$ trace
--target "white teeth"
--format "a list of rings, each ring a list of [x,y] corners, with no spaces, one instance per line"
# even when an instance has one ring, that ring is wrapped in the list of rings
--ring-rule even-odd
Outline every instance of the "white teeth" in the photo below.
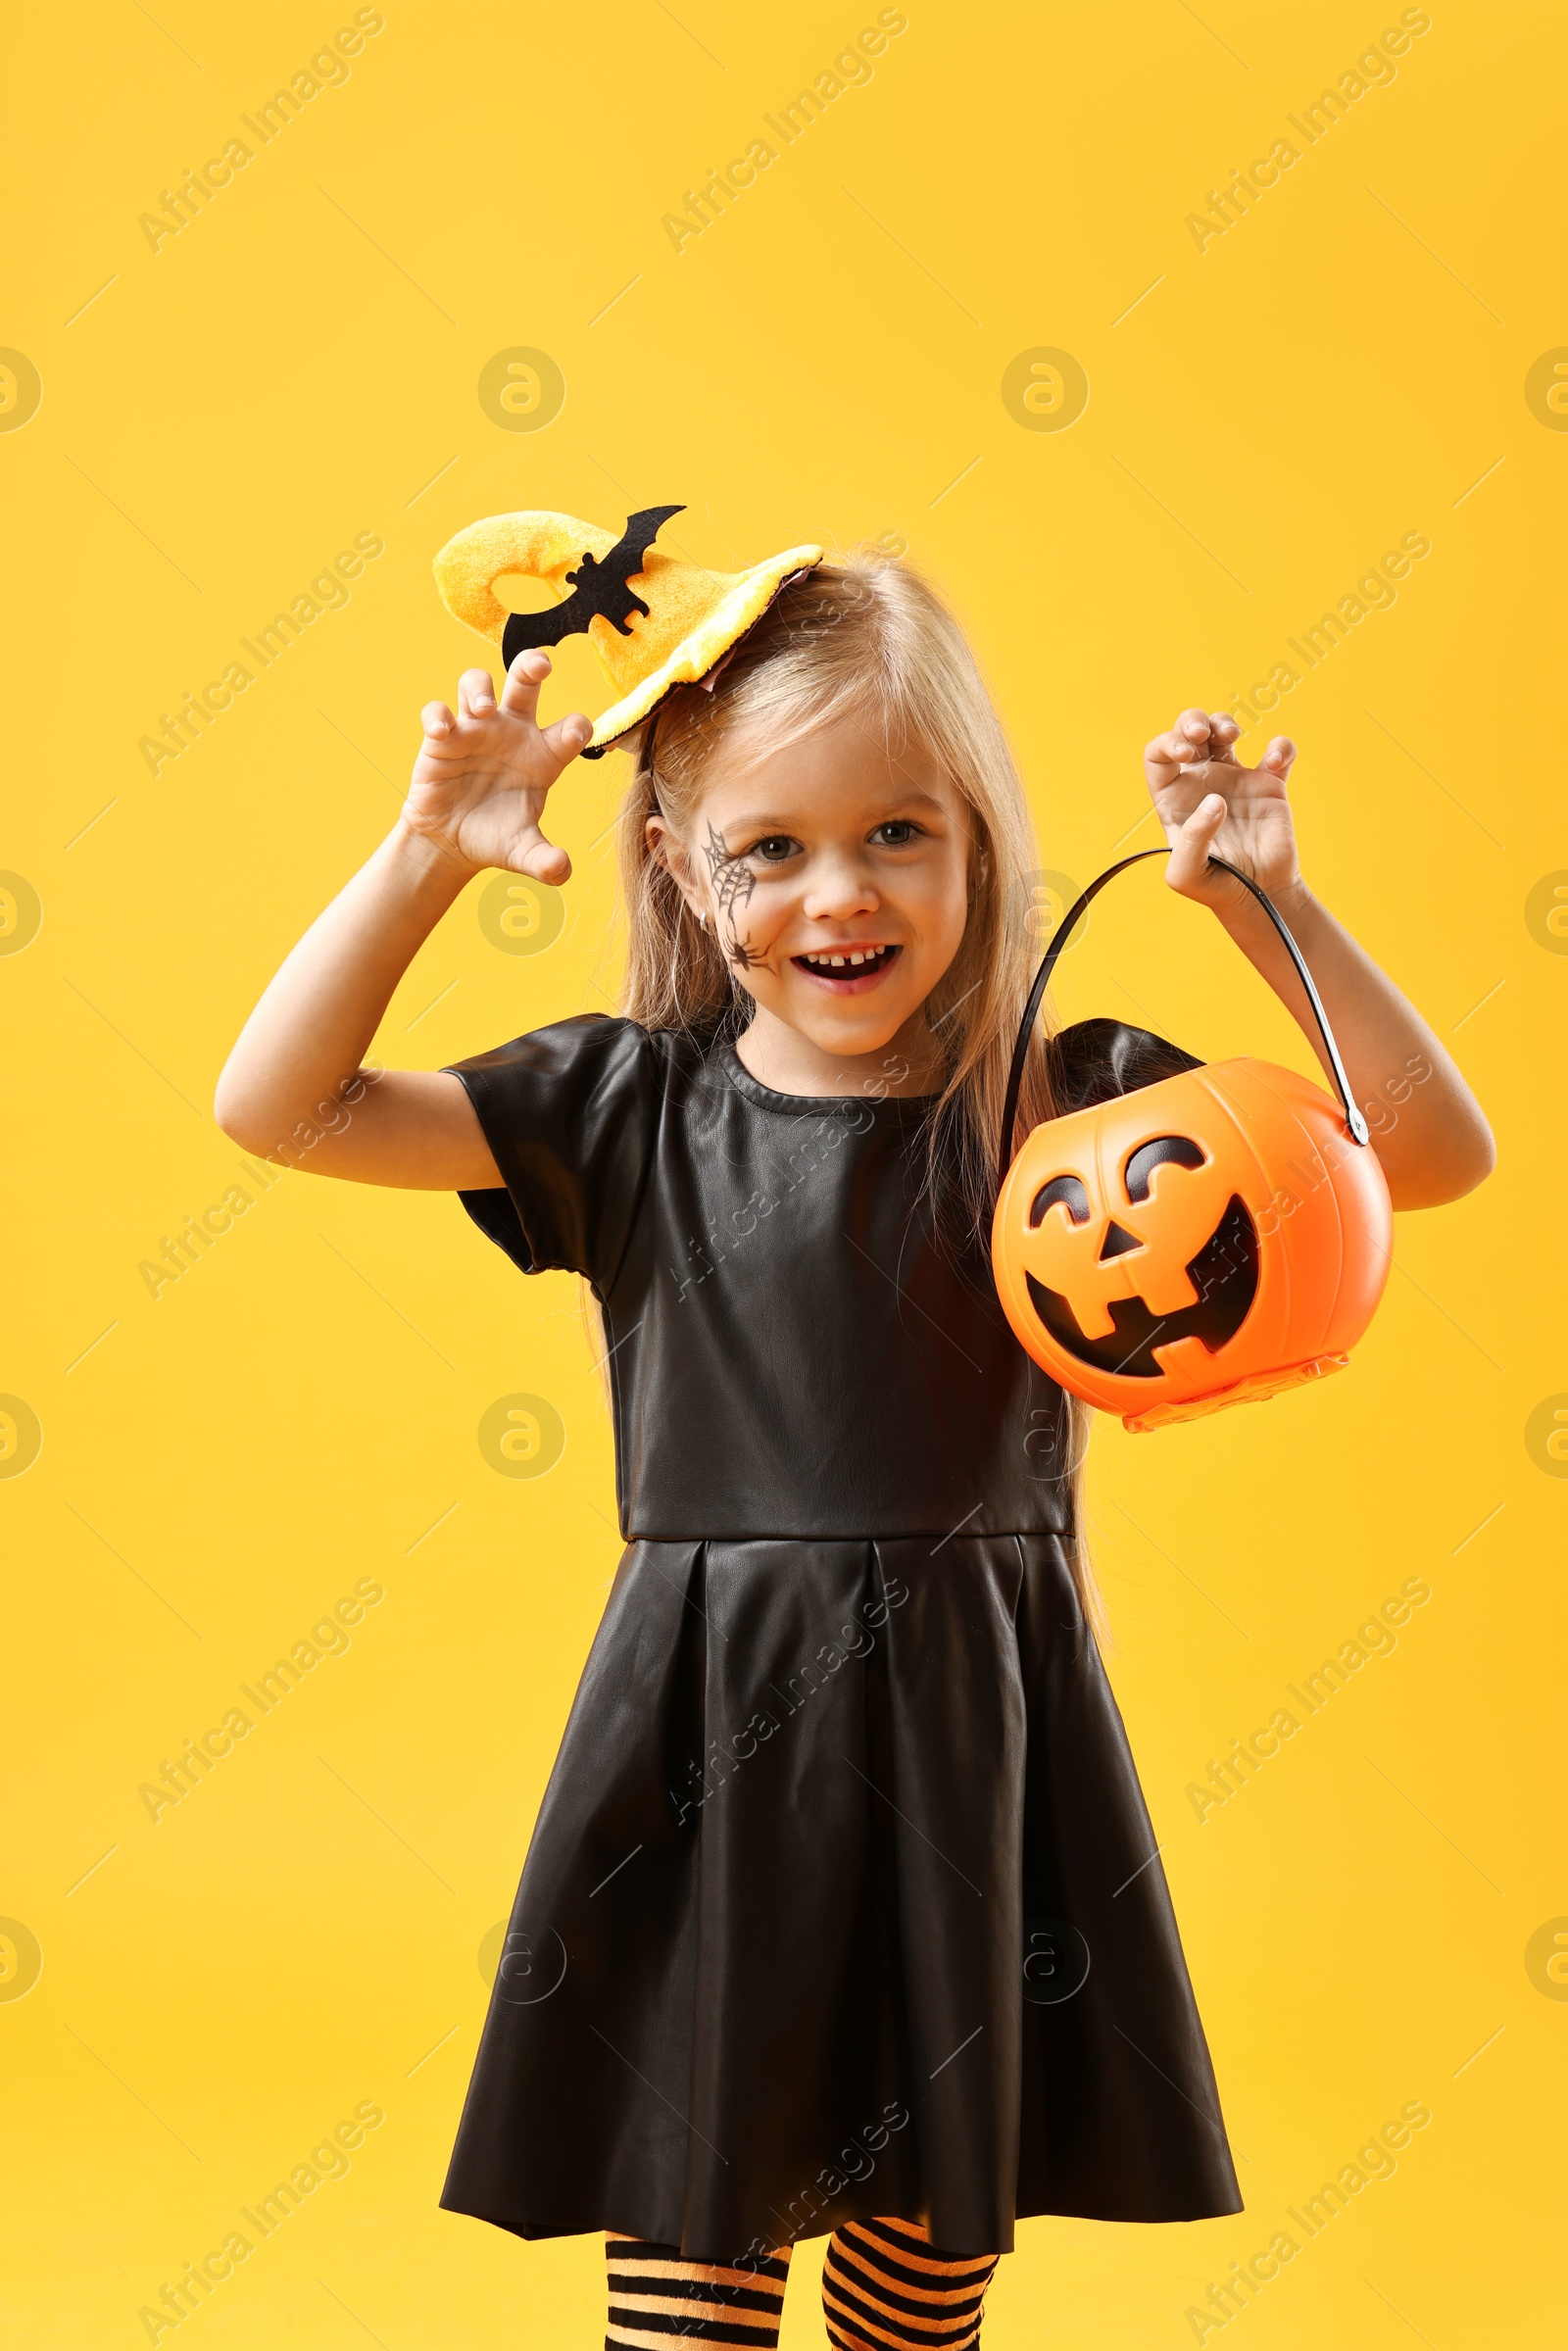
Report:
[[[844,955],[835,955],[830,958],[831,967],[838,968],[844,967],[845,959]]]
[[[808,952],[800,958],[812,968],[819,970],[841,970],[847,966],[854,968],[876,962],[885,950],[878,948],[842,954],[812,954]]]
[[[849,958],[851,965],[858,965],[867,959],[861,953],[852,953]]]

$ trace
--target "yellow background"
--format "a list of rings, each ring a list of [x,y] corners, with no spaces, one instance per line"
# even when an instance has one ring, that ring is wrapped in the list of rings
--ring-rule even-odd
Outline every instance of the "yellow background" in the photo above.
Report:
[[[1150,1438],[1102,1427],[1094,1450],[1095,1543],[1118,1637],[1111,1663],[1168,1869],[1249,2207],[1239,2218],[1166,2229],[1030,2220],[993,2288],[987,2349],[1161,2351],[1196,2339],[1185,2312],[1410,2099],[1433,2123],[1216,2340],[1295,2348],[1543,2342],[1559,2303],[1547,2165],[1568,2012],[1526,1944],[1568,1906],[1557,1806],[1563,1488],[1526,1421],[1568,1385],[1561,1308],[1562,1090],[1548,1069],[1568,969],[1525,901],[1568,860],[1557,761],[1559,485],[1568,443],[1524,398],[1527,369],[1568,336],[1543,245],[1560,198],[1561,14],[1435,0],[1430,30],[1241,221],[1200,253],[1185,221],[1399,14],[1157,0],[1072,12],[909,0],[907,29],[714,224],[676,253],[661,220],[875,17],[845,0],[771,15],[715,0],[452,9],[388,0],[383,30],[188,226],[153,252],[137,220],[349,19],[297,1],[247,13],[166,1],[29,19],[14,34],[7,179],[13,267],[0,337],[38,368],[43,404],[0,444],[11,509],[3,864],[38,892],[42,929],[6,957],[9,1296],[0,1383],[39,1416],[42,1452],[0,1490],[8,1565],[4,1913],[38,1938],[42,1976],[1,2011],[12,2339],[29,2351],[131,2351],[145,2305],[364,2100],[386,2122],[173,2335],[242,2351],[587,2346],[603,2337],[598,2239],[527,2245],[436,2204],[483,2009],[480,1941],[504,1914],[616,1552],[610,1437],[568,1281],[522,1282],[452,1200],[285,1177],[155,1301],[137,1268],[239,1173],[209,1107],[222,1056],[282,953],[385,832],[413,753],[418,707],[477,653],[433,595],[430,556],[464,522],[510,506],[556,505],[615,529],[631,506],[683,500],[679,544],[723,568],[803,540],[900,534],[970,625],[1030,781],[1046,866],[1083,881],[1143,829],[1139,748],[1186,703],[1247,689],[1408,529],[1433,553],[1287,701],[1307,876],[1433,1020],[1495,1123],[1499,1171],[1462,1204],[1399,1220],[1389,1298],[1348,1374],[1311,1393]],[[533,958],[497,951],[465,899],[416,961],[379,1037],[382,1058],[431,1068],[612,994],[609,825],[625,768],[613,758],[563,783],[554,827],[577,860],[561,939]],[[1060,1010],[1142,1016],[1200,1054],[1254,1050],[1310,1068],[1306,1046],[1209,920],[1144,873],[1122,882],[1064,965]],[[1433,1599],[1246,1790],[1200,1824],[1184,1789],[1411,1575]],[[363,530],[386,553],[180,758],[150,775],[137,742]],[[152,1823],[138,1787],[368,1575],[386,1597],[201,1787]],[[560,1411],[565,1456],[538,1481],[497,1476],[475,1437],[487,1408],[524,1391]],[[1091,396],[1069,430],[1024,430],[1002,403],[1004,370],[1042,345],[1074,355]],[[544,430],[502,430],[475,391],[487,362],[518,345],[551,355],[567,395]],[[797,2255],[785,2342],[819,2342],[816,2242]],[[557,709],[604,693],[580,643],[563,658]]]

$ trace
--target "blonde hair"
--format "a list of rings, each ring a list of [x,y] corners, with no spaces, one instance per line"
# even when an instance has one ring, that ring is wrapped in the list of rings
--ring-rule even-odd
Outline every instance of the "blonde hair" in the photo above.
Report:
[[[773,751],[847,713],[882,736],[893,756],[911,739],[931,755],[958,797],[971,829],[968,915],[958,954],[925,1006],[946,1073],[929,1124],[931,1187],[954,1186],[981,1241],[989,1239],[1009,1061],[1039,945],[1032,924],[1036,857],[1032,823],[1015,762],[972,651],[945,601],[917,571],[875,551],[858,552],[787,585],[707,687],[686,687],[667,698],[630,743],[636,765],[617,827],[627,934],[621,1010],[646,1028],[739,1034],[753,1008],[710,928],[702,928],[648,836],[648,819],[659,814],[687,840],[711,763],[722,746],[742,729],[763,729]],[[1102,1632],[1103,1607],[1089,1568],[1083,1530],[1082,1467],[1090,1414],[1067,1397],[1073,1573],[1087,1618]],[[1048,1024],[1032,1040],[1018,1107],[1019,1135],[1054,1111],[1043,1043]]]

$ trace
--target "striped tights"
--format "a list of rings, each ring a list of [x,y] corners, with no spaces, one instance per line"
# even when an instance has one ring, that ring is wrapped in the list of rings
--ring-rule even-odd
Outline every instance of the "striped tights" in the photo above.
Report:
[[[998,2256],[957,2257],[934,2248],[920,2225],[896,2218],[848,2223],[830,2236],[821,2278],[827,2336],[835,2351],[901,2351],[915,2345],[926,2351],[976,2351],[985,2296]],[[606,2245],[610,2301],[607,2351],[668,2351],[680,2341],[776,2351],[790,2251],[787,2245],[743,2270],[681,2259],[679,2248],[610,2232]]]

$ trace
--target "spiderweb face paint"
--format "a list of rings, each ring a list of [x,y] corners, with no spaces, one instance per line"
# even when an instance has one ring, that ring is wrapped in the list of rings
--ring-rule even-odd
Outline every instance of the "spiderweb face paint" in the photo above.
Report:
[[[755,955],[739,934],[736,911],[748,904],[756,887],[756,877],[745,857],[729,854],[722,836],[710,820],[706,852],[716,906],[715,929],[721,929],[721,945],[729,964],[738,971],[761,967],[765,958]]]

